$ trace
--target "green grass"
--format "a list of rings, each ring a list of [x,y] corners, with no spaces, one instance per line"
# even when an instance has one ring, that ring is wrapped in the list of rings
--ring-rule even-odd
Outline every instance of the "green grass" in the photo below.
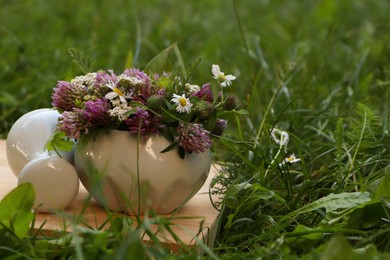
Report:
[[[229,129],[225,137],[235,141],[219,140],[214,150],[215,161],[231,163],[225,165],[222,176],[216,180],[222,185],[220,192],[225,193],[224,203],[220,207],[222,217],[215,247],[210,249],[220,258],[300,258],[315,259],[339,254],[339,257],[361,257],[365,259],[390,251],[389,238],[389,173],[390,145],[389,130],[390,70],[389,66],[390,48],[389,2],[385,0],[370,1],[356,0],[335,1],[327,0],[277,1],[154,1],[74,1],[10,1],[0,0],[0,136],[5,138],[12,124],[23,114],[33,109],[50,106],[51,91],[57,80],[69,79],[81,73],[68,53],[68,48],[76,48],[92,58],[95,69],[110,69],[121,70],[128,66],[143,67],[158,52],[176,42],[187,65],[199,57],[203,58],[197,76],[200,81],[209,79],[211,64],[219,64],[224,72],[235,74],[238,78],[228,90],[239,97],[248,115],[230,119]],[[97,243],[101,237],[115,235],[114,231],[103,235],[88,232],[90,239],[73,248],[66,243],[58,250],[65,256],[76,255]],[[286,150],[282,150],[277,158],[278,145],[270,138],[270,131],[274,126],[288,132],[291,139]],[[116,250],[123,250],[132,239],[122,236],[117,243],[105,244],[111,249],[101,254],[109,255]],[[333,193],[340,194],[346,205],[342,208],[322,203]],[[277,167],[282,159],[293,152],[302,161],[287,167]],[[169,257],[156,249],[144,249],[153,256]],[[184,250],[180,257],[196,257],[194,252]],[[39,243],[32,242],[32,250],[38,250]],[[13,246],[22,253],[24,247]],[[363,200],[368,193],[371,199]],[[312,206],[321,199],[318,207]]]

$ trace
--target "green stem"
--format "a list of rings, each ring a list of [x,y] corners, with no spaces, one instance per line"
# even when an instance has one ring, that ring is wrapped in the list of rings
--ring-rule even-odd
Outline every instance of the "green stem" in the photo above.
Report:
[[[141,134],[141,129],[142,121],[139,126],[139,128],[137,138],[137,176],[138,194],[138,200],[137,215],[140,215],[141,201],[141,188],[140,177],[139,168],[140,170],[139,160],[140,148],[139,150]]]
[[[364,136],[365,131],[367,124],[367,111],[365,111],[364,116],[363,126],[362,128],[358,142],[353,156],[351,160],[351,163],[349,169],[349,174],[352,174],[353,180],[356,184],[356,177],[355,172],[353,172],[354,165],[355,163],[356,157],[360,148],[361,143]],[[355,185],[355,190],[358,191],[358,187],[356,186]]]
[[[283,149],[284,145],[280,145],[278,150],[276,154],[273,158],[273,159],[267,168],[265,174],[264,173],[264,178],[266,178],[272,166],[273,167],[275,165],[276,161],[280,154]]]

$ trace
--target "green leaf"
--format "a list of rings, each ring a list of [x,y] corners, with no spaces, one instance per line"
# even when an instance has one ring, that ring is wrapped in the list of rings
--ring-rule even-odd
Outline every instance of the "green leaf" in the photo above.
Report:
[[[181,146],[179,146],[178,149],[178,154],[181,159],[184,159],[186,154],[186,153],[183,147]]]
[[[390,184],[390,167],[386,167],[385,170],[384,176],[381,182],[377,187],[375,190],[375,196],[376,198],[385,197],[390,197],[390,188],[389,190]]]
[[[386,213],[382,204],[382,203],[378,202],[376,203],[369,203],[358,208],[353,211],[350,215],[347,226],[351,228],[364,229],[372,228],[384,224],[383,219],[386,219],[387,217]]]
[[[175,148],[178,144],[178,142],[174,142],[170,144],[170,145],[160,152],[160,153],[164,153],[170,151]]]
[[[61,151],[70,151],[74,148],[75,142],[68,138],[65,133],[60,131],[56,131],[45,144],[45,149],[47,149],[49,151],[55,151],[58,153],[59,149]]]
[[[236,111],[238,110],[234,110],[234,113],[240,115],[247,115],[248,113],[248,111],[244,109],[239,109],[241,110]]]
[[[321,259],[326,260],[343,260],[352,259],[353,251],[352,253],[352,248],[346,240],[346,239],[340,236],[334,236],[327,245],[325,249],[325,251]]]
[[[258,184],[254,184],[250,187],[255,191],[255,197],[259,199],[266,200],[268,200],[274,197],[275,197],[275,193],[272,191]]]
[[[172,123],[179,120],[178,119],[175,115],[172,115],[176,112],[172,110],[170,110],[162,109],[162,121],[168,123]]]
[[[5,226],[13,230],[16,235],[20,238],[26,237],[28,233],[30,223],[35,215],[31,211],[33,205],[35,200],[35,192],[33,187],[31,183],[23,183],[18,186],[5,196],[0,203],[0,222]]]
[[[326,245],[323,253],[321,259],[326,260],[347,260],[352,259],[356,260],[377,259],[389,259],[390,253],[382,253],[378,252],[378,251],[374,245],[370,244],[366,246],[361,248],[357,248],[353,249],[346,239],[340,235],[335,235]]]
[[[170,46],[162,51],[158,54],[145,66],[144,71],[147,73],[158,73],[160,74],[167,71],[172,71],[173,67],[173,65],[169,58],[170,53],[175,49],[176,43],[175,43]]]
[[[349,209],[357,207],[360,205],[369,201],[372,199],[368,192],[347,192],[343,193],[335,194],[332,193],[325,197],[323,197],[294,211],[286,215],[289,217],[316,210],[321,208],[325,208],[329,212],[334,212],[341,209]]]
[[[289,245],[298,250],[309,250],[313,248],[313,246],[317,245],[318,243],[323,237],[324,229],[320,226],[319,226],[312,228],[306,226],[301,224],[297,224],[299,225],[294,229],[294,231],[286,233],[285,238]]]
[[[213,98],[213,102],[214,104],[217,100],[219,96],[219,93],[221,89],[220,90],[220,86],[216,80],[214,80],[210,82],[210,86]]]
[[[175,139],[175,135],[173,131],[173,129],[169,128],[161,128],[160,131],[161,135],[167,139],[168,141],[173,142]]]
[[[229,186],[229,187],[226,192],[224,198],[224,200],[227,206],[231,208],[236,208],[238,205],[238,198],[243,196],[242,192],[244,192],[248,190],[251,192],[253,191],[252,195],[254,201],[257,200],[267,200],[272,198],[275,196],[274,192],[273,192],[262,186],[257,184],[252,184],[248,182],[244,182],[237,184]]]
[[[131,108],[131,109],[124,113],[124,115],[129,116],[134,114],[138,111],[137,110],[136,108]]]
[[[162,111],[162,121],[168,123],[168,124],[171,123],[182,120],[182,121],[186,122],[189,122],[191,118],[192,114],[193,113],[182,113],[178,112],[174,109],[167,110],[163,108]]]
[[[204,124],[203,126],[204,128],[205,129],[211,132],[212,131],[213,131],[216,126],[217,120],[217,114],[215,111],[210,117]]]
[[[317,232],[317,230],[321,230],[323,228],[319,227],[315,228],[310,228],[306,226],[299,224],[295,229],[294,231],[289,234],[303,234],[298,238],[303,238],[306,240],[317,240],[322,238],[322,232]]]

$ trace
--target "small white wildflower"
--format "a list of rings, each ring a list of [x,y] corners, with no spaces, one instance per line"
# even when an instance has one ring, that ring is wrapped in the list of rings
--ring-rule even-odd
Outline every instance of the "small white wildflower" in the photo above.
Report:
[[[276,128],[273,128],[271,132],[271,135],[274,140],[278,145],[283,146],[287,146],[287,145],[289,141],[289,134],[287,132],[280,130]]]
[[[281,164],[278,165],[281,166],[288,163],[289,164],[290,164],[296,163],[302,160],[300,158],[296,158],[295,155],[296,154],[291,154],[289,157],[285,158]]]
[[[191,110],[191,107],[194,105],[188,100],[190,99],[186,98],[185,94],[182,94],[182,96],[175,94],[173,94],[173,97],[171,101],[177,104],[176,110],[181,113],[183,112],[187,112],[188,114]]]
[[[214,76],[215,79],[220,82],[221,86],[224,87],[229,86],[233,83],[231,81],[236,79],[236,77],[232,75],[225,75],[224,72],[221,71],[219,65],[212,64],[212,72]]]
[[[73,84],[80,85],[89,86],[95,83],[97,73],[93,72],[95,73],[87,73],[86,75],[78,76],[74,78],[69,82]]]
[[[185,89],[191,94],[200,90],[200,87],[198,85],[194,85],[187,83],[185,85]]]
[[[121,102],[119,99],[113,99],[112,98],[111,103],[113,107],[121,106],[122,103]],[[123,105],[128,105],[126,104],[125,104]]]
[[[132,77],[124,75],[121,75],[117,76],[118,83],[121,85],[128,86],[135,86],[144,84],[143,81],[142,81],[135,77]]]
[[[128,117],[129,116],[125,115],[126,113],[132,109],[132,108],[126,105],[127,104],[121,104],[123,105],[116,106],[108,111],[110,115],[110,117],[118,119],[120,121],[126,121]]]

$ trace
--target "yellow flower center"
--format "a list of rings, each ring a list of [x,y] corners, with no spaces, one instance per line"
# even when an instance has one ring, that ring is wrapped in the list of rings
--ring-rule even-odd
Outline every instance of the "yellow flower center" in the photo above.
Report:
[[[116,88],[114,88],[113,91],[115,92],[120,96],[124,96],[124,94],[120,89]]]
[[[226,81],[226,78],[224,73],[222,72],[220,72],[217,77],[217,79],[219,82],[223,82]]]
[[[180,105],[182,106],[186,106],[187,105],[187,101],[186,98],[182,97],[181,96],[178,100]]]

